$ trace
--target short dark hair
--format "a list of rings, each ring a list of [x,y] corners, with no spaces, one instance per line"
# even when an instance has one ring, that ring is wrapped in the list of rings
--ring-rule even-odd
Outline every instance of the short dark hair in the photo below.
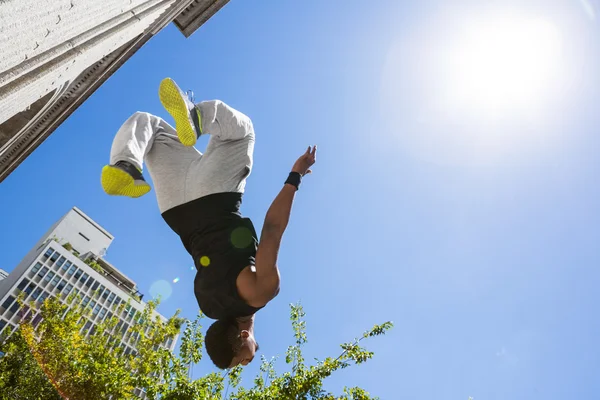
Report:
[[[205,344],[206,350],[213,363],[220,369],[226,369],[230,366],[235,354],[234,349],[235,344],[238,333],[238,326],[235,319],[216,320],[208,329],[205,336]]]

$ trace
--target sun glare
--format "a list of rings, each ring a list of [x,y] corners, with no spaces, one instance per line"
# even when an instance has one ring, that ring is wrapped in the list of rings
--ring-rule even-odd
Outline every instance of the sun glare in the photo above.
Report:
[[[451,103],[452,108],[469,109],[493,114],[536,106],[543,101],[559,71],[560,64],[561,42],[560,32],[547,20],[521,18],[513,16],[504,16],[472,21],[465,24],[451,45],[446,62],[447,74],[446,100]]]
[[[491,9],[483,6],[476,9],[439,10],[392,43],[388,52],[381,76],[381,118],[383,129],[389,131],[402,147],[424,159],[447,163],[488,163],[509,158],[516,154],[532,154],[537,150],[560,144],[554,137],[554,127],[559,125],[566,106],[575,94],[572,90],[573,71],[572,49],[566,46],[567,40],[573,41],[573,32],[564,32],[566,26],[562,20],[553,20],[557,14],[548,14],[543,18],[538,15],[506,9]]]

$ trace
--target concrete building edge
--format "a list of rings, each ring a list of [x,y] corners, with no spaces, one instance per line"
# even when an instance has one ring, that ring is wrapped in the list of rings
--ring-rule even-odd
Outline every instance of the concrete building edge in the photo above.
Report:
[[[160,21],[139,36],[88,68],[79,75],[69,86],[65,88],[61,95],[54,97],[52,102],[49,101],[35,117],[11,139],[12,147],[4,146],[0,154],[0,183],[12,172],[48,137],[86,100],[136,52],[156,34],[163,29],[194,1],[189,0],[179,4],[175,4],[160,17]],[[72,103],[64,107],[58,116],[53,117],[51,108],[61,100]],[[17,151],[20,146],[25,146],[16,157],[8,157],[7,165],[2,165],[2,158],[8,151]],[[70,92],[83,91],[73,101]],[[31,131],[41,124],[37,130],[42,130],[42,134],[34,135]],[[101,71],[97,70],[105,60],[110,63]],[[85,79],[86,75],[95,75],[93,80]],[[26,138],[28,132],[32,135],[32,139]],[[83,90],[80,85],[87,83]],[[22,139],[25,143],[19,143]]]

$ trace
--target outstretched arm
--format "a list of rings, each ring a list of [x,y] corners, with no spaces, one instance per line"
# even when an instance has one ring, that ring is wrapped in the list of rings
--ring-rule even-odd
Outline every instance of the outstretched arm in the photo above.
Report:
[[[279,293],[280,276],[277,264],[277,259],[283,234],[288,224],[297,188],[292,184],[286,183],[272,203],[266,215],[256,256],[256,276],[251,305],[258,306],[265,305]],[[298,173],[302,176],[312,172],[309,168],[316,162],[316,146],[310,148],[295,162],[292,172]]]

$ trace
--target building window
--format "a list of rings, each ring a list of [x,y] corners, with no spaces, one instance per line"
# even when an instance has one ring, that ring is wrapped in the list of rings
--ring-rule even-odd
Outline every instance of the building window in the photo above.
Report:
[[[62,266],[61,270],[62,268],[63,273],[65,273],[69,268],[70,266],[71,268],[72,263],[69,261],[68,261]]]
[[[24,307],[24,310],[22,310],[23,315],[24,314],[22,318],[24,321],[28,321],[30,318],[32,314],[32,310],[28,307]]]
[[[95,283],[95,280],[92,278],[91,278],[85,282],[85,287],[89,289],[91,285]]]
[[[93,291],[94,293],[99,286],[100,284],[97,280],[92,286],[91,291],[92,289],[92,293]]]
[[[7,310],[15,299],[15,297],[11,295],[9,295],[6,300],[2,303],[2,307]]]
[[[54,276],[54,277],[50,283],[50,286],[54,287],[55,286],[59,283],[61,278],[58,275]]]
[[[96,293],[96,294],[98,298],[103,291],[104,293],[105,287],[106,286],[101,285],[100,286],[97,292]]]
[[[32,324],[35,328],[41,322],[42,318],[42,317],[41,313],[39,313],[33,318],[32,323]]]
[[[83,274],[83,271],[80,269],[78,269],[75,274],[74,276],[76,280],[80,278],[79,277]]]
[[[118,307],[119,307],[122,302],[122,300],[118,295],[117,298],[113,304],[112,309],[114,311],[116,311]]]
[[[35,288],[35,284],[34,283],[30,283],[28,287],[24,290],[27,294],[31,294],[34,288]]]
[[[86,273],[84,273],[80,280],[81,283],[83,283],[88,279],[89,275]]]
[[[19,290],[23,290],[30,281],[28,279],[24,278],[19,284],[17,287]]]
[[[43,291],[39,298],[39,301],[42,302],[47,298],[49,294],[47,292]]]
[[[92,326],[92,322],[88,321],[85,325],[83,329],[83,332],[87,332],[91,327]]]
[[[32,298],[35,300],[37,300],[37,299],[42,292],[42,289],[38,287],[39,288],[36,288],[32,294]]]
[[[50,258],[51,263],[52,262],[55,262],[58,258],[61,255],[57,252],[54,252]]]
[[[116,297],[115,293],[113,293],[111,292],[108,298],[108,303],[111,303],[114,299]]]
[[[2,331],[2,329],[6,326],[7,322],[1,319],[0,320],[0,331]]]
[[[101,322],[102,321],[107,313],[107,310],[105,308],[101,308],[99,316]]]
[[[109,298],[109,293],[111,293],[108,289],[106,290],[102,293],[102,298],[105,300],[107,300],[108,296]]]
[[[52,248],[48,248],[44,255],[43,256],[45,261],[48,257],[50,257],[54,251],[54,249]]]
[[[55,273],[51,271],[44,277],[44,281],[47,283],[51,281],[51,280],[55,275]]]
[[[31,271],[35,274],[42,266],[42,264],[38,262],[34,265],[34,266]]]
[[[64,279],[57,285],[56,290],[58,292],[59,292],[66,286],[66,282]]]
[[[101,306],[100,305],[96,305],[93,310],[92,312],[94,316],[97,315],[101,308]]]
[[[85,296],[83,300],[82,301],[82,306],[84,307],[89,303],[90,299],[88,296]]]
[[[78,268],[74,265],[72,265],[70,269],[67,272],[68,275],[71,276],[72,276],[77,269]]]
[[[64,290],[63,291],[64,294],[68,295],[71,291],[73,288],[74,287],[70,284],[67,284]]]
[[[58,268],[59,267],[62,266],[66,259],[66,258],[61,256],[57,263]]]
[[[42,267],[38,273],[38,276],[41,277],[42,277],[48,272],[49,268],[45,266],[43,267]]]
[[[90,241],[90,239],[84,235],[80,232],[79,231],[79,235],[83,237],[85,240]]]

